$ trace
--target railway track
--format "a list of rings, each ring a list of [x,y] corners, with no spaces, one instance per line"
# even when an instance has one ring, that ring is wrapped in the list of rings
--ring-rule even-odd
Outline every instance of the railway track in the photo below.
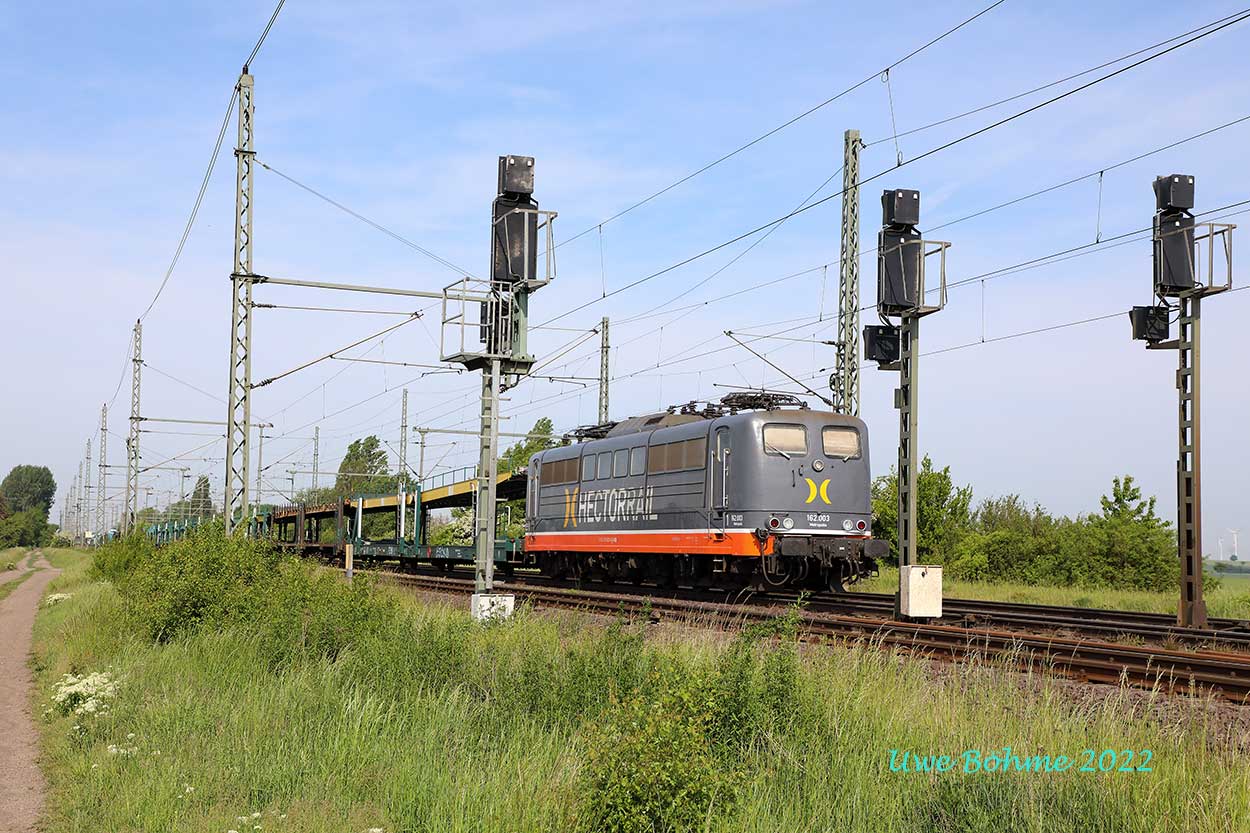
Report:
[[[951,660],[976,655],[1015,667],[1041,666],[1079,681],[1130,685],[1174,694],[1212,692],[1228,701],[1241,704],[1250,703],[1250,655],[1214,650],[1190,651],[945,624],[888,621],[880,618],[804,609],[800,614],[800,629],[807,639],[855,639],[936,658]],[[507,591],[541,606],[565,608],[612,615],[624,612],[674,616],[686,619],[710,618],[725,627],[774,619],[778,608],[757,604],[732,604],[676,598],[557,588],[523,581],[506,583]],[[473,592],[473,580],[466,578],[395,573],[387,576],[398,584],[423,590],[461,595]]]
[[[1212,619],[1208,629],[1179,628],[1171,615],[1144,612],[989,601],[945,597],[943,601],[943,617],[935,623],[963,627],[997,627],[1033,633],[1079,634],[1105,639],[1134,639],[1144,642],[1198,646],[1210,649],[1250,652],[1250,622],[1233,619]],[[697,602],[773,606],[795,604],[800,597],[792,592],[734,592],[684,588],[676,590],[644,585],[601,584],[580,589],[613,594],[675,599]],[[893,619],[894,596],[880,593],[847,593],[831,597],[807,597],[802,605],[808,612]],[[518,573],[504,580],[510,588],[525,586],[572,589],[567,583],[528,573]],[[447,574],[431,570],[417,574],[435,576]],[[471,570],[458,571],[471,576]]]

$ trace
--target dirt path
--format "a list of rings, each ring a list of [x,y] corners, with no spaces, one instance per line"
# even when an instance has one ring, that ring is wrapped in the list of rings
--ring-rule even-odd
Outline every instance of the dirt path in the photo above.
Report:
[[[39,603],[47,584],[60,573],[41,557],[34,563],[36,573],[0,603],[0,833],[27,833],[34,830],[42,807],[45,786],[37,762],[37,733],[31,711],[31,676],[28,663],[32,639],[32,626]]]

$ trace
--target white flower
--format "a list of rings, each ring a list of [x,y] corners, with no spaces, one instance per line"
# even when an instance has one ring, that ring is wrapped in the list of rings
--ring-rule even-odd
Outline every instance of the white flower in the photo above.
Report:
[[[231,829],[226,832],[227,833],[239,833],[239,831],[232,829]]]
[[[380,827],[373,828],[369,828],[367,833],[384,833],[384,829]]]
[[[54,685],[53,708],[59,708],[63,714],[90,715],[107,711],[106,700],[115,697],[119,684],[107,673],[95,672],[81,677],[71,674],[66,674]]]
[[[253,812],[249,818],[256,819],[260,818],[262,814],[259,812]]]
[[[189,784],[184,786],[184,794],[190,794],[194,792],[195,788]]]
[[[126,735],[128,740],[134,739],[136,737],[135,733],[131,732]]]

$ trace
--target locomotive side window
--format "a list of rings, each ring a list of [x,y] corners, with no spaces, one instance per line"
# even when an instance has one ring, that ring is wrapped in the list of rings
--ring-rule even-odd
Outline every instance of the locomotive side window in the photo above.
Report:
[[[613,477],[627,477],[629,468],[629,449],[621,449],[614,452],[613,461]]]
[[[657,474],[667,471],[666,464],[667,460],[668,444],[652,445],[649,450],[648,469],[648,474]]]
[[[707,442],[706,437],[698,438],[653,446],[649,449],[648,474],[655,474],[705,468],[706,464]]]
[[[569,459],[549,462],[542,467],[542,485],[558,485],[567,483],[576,482],[578,462],[576,457]]]
[[[594,481],[596,472],[596,459],[594,455],[587,455],[583,458],[582,475],[582,482]]]
[[[771,423],[763,426],[763,445],[766,453],[789,458],[793,456],[805,456],[807,452],[807,436],[806,427],[802,425]]]
[[[859,434],[856,429],[848,427],[827,426],[822,429],[822,440],[824,453],[828,456],[848,459],[860,456],[860,443]]]
[[[609,479],[612,475],[612,452],[602,452],[598,454],[598,479]]]
[[[707,440],[703,437],[692,439],[684,442],[683,464],[682,468],[686,470],[706,468]]]
[[[630,450],[630,462],[629,471],[630,475],[643,475],[646,471],[646,447],[638,447]]]

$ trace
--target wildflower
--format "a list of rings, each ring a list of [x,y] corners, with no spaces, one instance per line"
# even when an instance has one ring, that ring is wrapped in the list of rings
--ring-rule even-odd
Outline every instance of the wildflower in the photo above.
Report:
[[[90,715],[106,711],[106,701],[116,696],[118,684],[108,673],[96,672],[82,676],[66,674],[55,684],[52,702],[53,709],[59,709],[62,714]]]
[[[228,830],[227,829],[226,833],[239,833],[239,831],[232,829]]]
[[[252,819],[258,819],[263,815],[259,812],[253,812],[250,817]]]
[[[131,732],[126,735],[128,740],[132,740],[136,737],[135,733]]]
[[[196,790],[192,785],[186,784],[184,787],[184,795],[188,795],[192,793]]]

